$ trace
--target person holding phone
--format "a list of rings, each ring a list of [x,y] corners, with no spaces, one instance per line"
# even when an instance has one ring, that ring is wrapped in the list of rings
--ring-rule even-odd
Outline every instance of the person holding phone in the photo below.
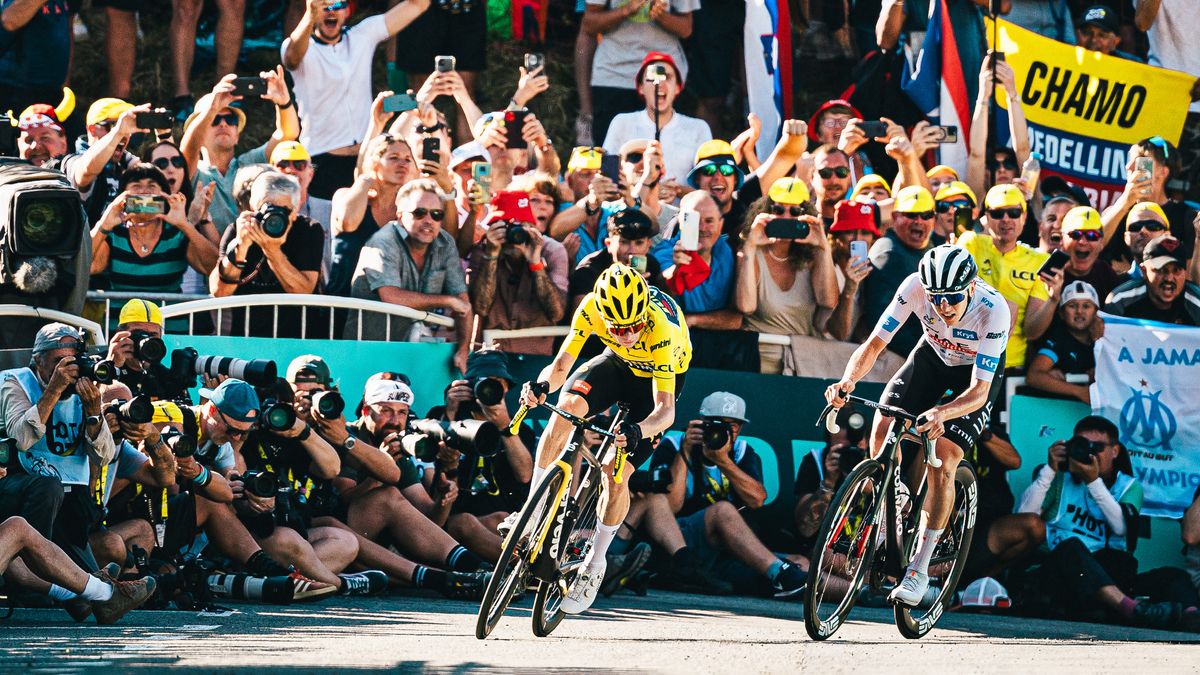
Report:
[[[704,330],[736,330],[742,327],[743,315],[733,307],[733,295],[736,273],[736,257],[726,236],[722,234],[723,220],[719,206],[707,191],[697,190],[687,194],[681,199],[674,237],[668,241],[672,255],[663,274],[666,281],[665,287],[679,302],[684,312],[695,343]],[[699,343],[707,342],[707,338],[700,338]]]
[[[137,113],[150,111],[150,104],[136,106],[117,98],[100,98],[90,106],[86,115],[86,134],[75,142],[76,151],[63,157],[60,168],[80,193],[90,222],[95,223],[118,193],[118,186],[125,170],[141,160],[127,149],[134,134],[148,132],[148,129],[139,129],[136,122]]]
[[[1129,249],[1134,262],[1128,270],[1119,276],[1121,283],[1143,278],[1142,270],[1136,261],[1141,261],[1145,248],[1158,237],[1169,235],[1169,222],[1162,208],[1153,202],[1139,202],[1130,209],[1127,215],[1124,237],[1125,243]],[[1191,268],[1190,277],[1194,284],[1197,280],[1196,261],[1192,260],[1189,264]]]
[[[859,300],[859,290],[863,281],[874,269],[868,256],[868,252],[880,235],[878,227],[880,216],[879,205],[872,203],[842,201],[836,206],[834,221],[829,230],[829,238],[839,289],[838,302],[826,325],[826,331],[837,340],[848,341],[862,312]]]
[[[772,184],[766,197],[755,203],[747,214],[747,223],[742,230],[742,258],[738,269],[735,296],[736,309],[746,316],[745,327],[756,332],[780,335],[821,336],[821,330],[814,324],[818,307],[830,310],[836,307],[838,296],[835,268],[824,226],[810,202],[810,193],[802,180],[783,177]],[[786,346],[760,344],[759,348],[762,374],[779,374],[783,372]]]
[[[965,182],[955,180],[945,184],[934,193],[936,206],[935,235],[943,242],[953,242],[962,233],[975,227],[974,211],[978,201],[975,194]]]
[[[1130,146],[1127,166],[1127,180],[1124,190],[1102,214],[1106,246],[1122,225],[1131,222],[1126,216],[1136,203],[1151,202],[1160,206],[1167,218],[1171,235],[1180,240],[1185,258],[1192,258],[1195,248],[1197,227],[1193,225],[1198,213],[1180,199],[1171,199],[1166,186],[1174,178],[1182,175],[1182,161],[1177,147],[1159,135],[1139,141]]]

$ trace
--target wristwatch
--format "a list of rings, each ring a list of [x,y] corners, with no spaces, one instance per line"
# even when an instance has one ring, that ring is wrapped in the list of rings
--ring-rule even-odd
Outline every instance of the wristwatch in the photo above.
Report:
[[[341,447],[348,452],[353,450],[356,446],[357,442],[356,438],[352,435],[348,435],[348,437],[341,443]]]

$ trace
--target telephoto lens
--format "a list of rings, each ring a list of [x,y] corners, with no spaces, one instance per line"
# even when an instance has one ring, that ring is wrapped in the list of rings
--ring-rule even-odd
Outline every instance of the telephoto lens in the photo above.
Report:
[[[326,420],[335,419],[341,415],[345,408],[345,401],[339,392],[335,391],[321,391],[312,396],[312,409],[315,414],[321,418]]]
[[[503,383],[497,378],[476,378],[472,385],[474,394],[479,403],[485,406],[494,406],[498,404],[503,400],[504,394],[504,390]]]
[[[134,347],[134,356],[141,361],[157,363],[162,361],[166,354],[166,347],[164,341],[160,338],[144,331],[134,331],[131,336]]]
[[[143,424],[151,422],[153,415],[153,404],[151,398],[145,395],[139,395],[129,400],[120,399],[113,401],[105,408],[105,412],[110,412],[116,415],[118,420],[135,424]]]
[[[260,424],[264,429],[274,432],[281,432],[292,428],[296,420],[295,410],[288,404],[279,402],[273,399],[268,399],[263,402],[261,411]]]
[[[435,443],[439,441],[444,442],[447,446],[464,454],[472,454],[484,457],[491,457],[500,451],[501,441],[499,428],[491,422],[476,420],[461,420],[453,422],[433,419],[421,419],[410,422],[410,430],[426,436]]]
[[[197,444],[196,439],[173,429],[167,429],[162,432],[162,440],[170,449],[177,458],[193,457],[197,448]]]
[[[730,441],[731,426],[727,421],[716,419],[707,419],[703,421],[702,432],[702,439],[705,446],[710,450],[717,450],[725,446]]]

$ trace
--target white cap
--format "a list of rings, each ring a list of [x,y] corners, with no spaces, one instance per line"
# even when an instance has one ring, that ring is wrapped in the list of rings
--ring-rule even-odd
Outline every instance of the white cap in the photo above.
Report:
[[[1071,300],[1081,299],[1085,299],[1089,300],[1099,309],[1100,303],[1097,291],[1091,284],[1080,280],[1076,280],[1065,285],[1061,293],[1060,306],[1064,305]]]
[[[965,607],[990,607],[1007,608],[1011,606],[1011,601],[1005,588],[998,580],[990,577],[984,577],[971,582],[963,591],[961,597],[961,605]]]
[[[744,423],[750,422],[746,417],[746,404],[743,398],[728,392],[718,391],[710,394],[702,401],[700,408],[700,415],[704,417],[737,419]]]
[[[401,403],[412,406],[414,401],[414,394],[409,386],[397,380],[375,380],[367,384],[364,394],[364,404],[371,405],[388,402]]]

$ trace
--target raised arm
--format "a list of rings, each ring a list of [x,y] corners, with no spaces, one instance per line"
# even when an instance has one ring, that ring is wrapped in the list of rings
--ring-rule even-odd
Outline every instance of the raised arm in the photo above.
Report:
[[[305,12],[300,21],[283,43],[282,65],[290,71],[296,70],[306,55],[316,23],[322,16],[325,8],[328,4],[328,0],[308,0],[306,5]]]

